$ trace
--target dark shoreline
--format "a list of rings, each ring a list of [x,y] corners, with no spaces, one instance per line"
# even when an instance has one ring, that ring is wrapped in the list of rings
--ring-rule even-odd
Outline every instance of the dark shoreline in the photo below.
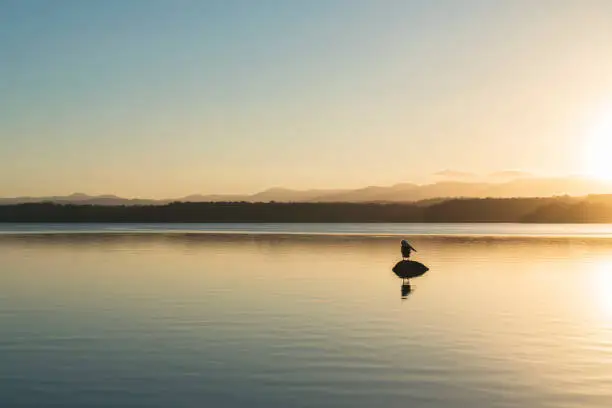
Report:
[[[430,204],[418,203],[292,203],[208,202],[204,203],[178,202],[162,205],[111,206],[50,203],[34,203],[7,205],[0,205],[0,223],[556,223],[560,224],[575,223],[612,223],[612,195],[579,197],[452,199]]]

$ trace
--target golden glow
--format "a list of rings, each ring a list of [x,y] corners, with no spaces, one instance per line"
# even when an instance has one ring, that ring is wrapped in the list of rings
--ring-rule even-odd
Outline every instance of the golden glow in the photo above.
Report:
[[[612,180],[612,108],[605,113],[593,127],[589,133],[589,137],[587,141],[585,158],[588,175],[599,179]]]
[[[596,301],[603,314],[609,317],[612,317],[612,263],[608,262],[603,262],[597,266],[597,267],[593,274],[593,283],[594,287],[593,294]]]

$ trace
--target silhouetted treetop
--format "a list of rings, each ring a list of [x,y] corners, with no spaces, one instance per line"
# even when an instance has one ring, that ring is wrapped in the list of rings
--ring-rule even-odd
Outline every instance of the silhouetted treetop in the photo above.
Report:
[[[227,202],[194,203],[174,202],[163,205],[112,206],[42,203],[33,203],[10,205],[0,205],[0,222],[224,222],[306,222],[466,222],[550,222],[555,223],[612,222],[612,195],[579,198],[565,197],[543,198],[498,198],[433,200],[428,203],[287,203],[270,202],[266,203]]]

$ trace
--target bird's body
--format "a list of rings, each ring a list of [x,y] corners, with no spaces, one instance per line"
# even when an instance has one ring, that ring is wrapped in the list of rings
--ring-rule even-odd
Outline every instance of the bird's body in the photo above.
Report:
[[[411,253],[412,250],[408,247],[401,246],[401,253],[403,258],[406,259],[410,257]]]
[[[406,259],[410,257],[412,251],[418,252],[408,243],[408,241],[407,240],[402,240],[401,243],[401,252],[403,259]]]

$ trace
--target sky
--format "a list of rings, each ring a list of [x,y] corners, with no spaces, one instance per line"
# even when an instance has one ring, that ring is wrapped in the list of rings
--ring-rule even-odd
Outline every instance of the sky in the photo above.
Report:
[[[502,170],[518,170],[547,175],[587,173],[612,177],[612,163],[603,152],[612,147],[612,1],[602,0],[395,1],[391,0],[192,0],[0,0],[0,196],[57,195],[79,192],[153,198],[178,197],[196,193],[249,193],[276,186],[296,188],[350,188],[426,180],[428,175],[446,169],[484,174]]]

